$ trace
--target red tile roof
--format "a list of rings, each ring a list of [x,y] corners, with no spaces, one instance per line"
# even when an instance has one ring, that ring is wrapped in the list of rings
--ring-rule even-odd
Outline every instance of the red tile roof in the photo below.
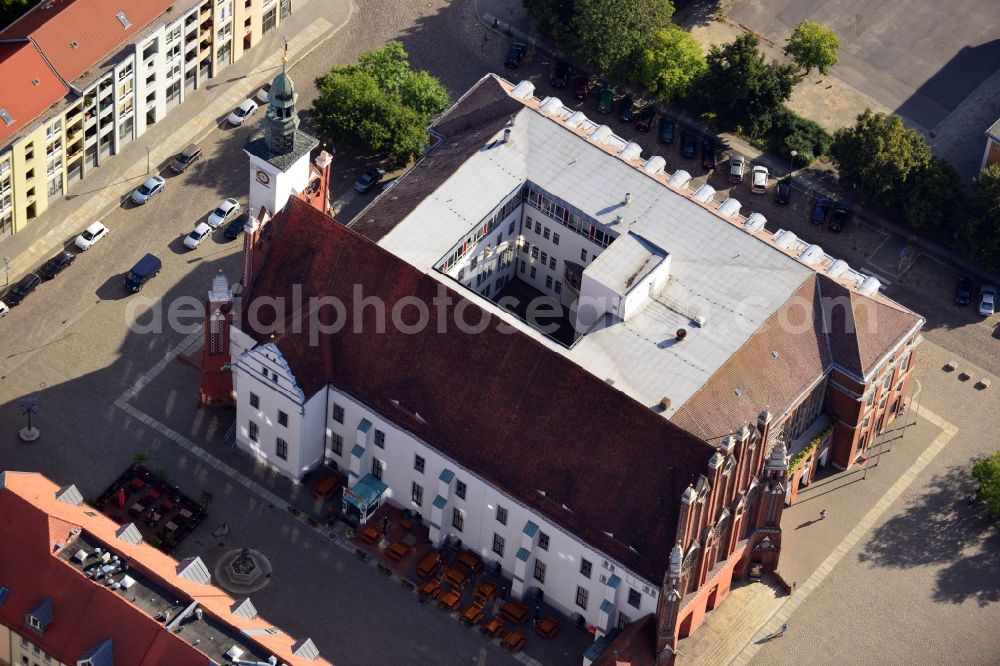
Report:
[[[650,614],[628,624],[597,659],[592,666],[655,666],[656,662],[655,654],[656,642],[655,643],[656,618],[655,614]]]
[[[132,544],[115,538],[119,525],[84,504],[78,506],[55,499],[59,487],[38,473],[0,472],[0,585],[10,588],[7,600],[0,605],[0,623],[23,632],[25,613],[46,596],[51,598],[55,617],[42,636],[31,636],[31,640],[61,661],[74,663],[86,650],[111,637],[114,642],[115,663],[133,666],[204,666],[208,657],[117,593],[90,580],[56,554],[56,543],[68,544],[69,530],[78,528],[110,547],[134,570],[182,598],[197,600],[203,611],[238,631],[266,629],[272,625],[259,615],[253,621],[230,613],[235,600],[214,586],[191,582],[176,575],[177,561],[144,543]],[[330,666],[328,661],[303,659],[292,655],[293,636],[261,633],[245,640],[259,645],[290,666]]]
[[[112,53],[116,48],[138,33],[173,4],[173,0],[47,0],[34,8],[0,34],[0,39],[31,37],[36,42],[48,60],[65,81],[70,83],[90,68]],[[130,25],[126,27],[117,17],[122,12]],[[22,94],[31,88],[20,89]]]
[[[705,468],[714,449],[544,345],[494,318],[482,333],[464,332],[453,324],[460,303],[465,322],[478,322],[484,311],[440,283],[295,197],[271,223],[267,249],[243,311],[258,297],[292,298],[293,288],[301,288],[306,303],[310,296],[333,296],[345,303],[346,320],[338,333],[320,336],[318,347],[310,345],[309,324],[274,339],[307,397],[322,389],[328,380],[458,462],[654,583],[662,579],[676,535],[680,494]],[[361,285],[363,298],[380,297],[389,313],[402,299],[422,301],[437,318],[433,299],[440,293],[453,301],[442,309],[449,323],[444,333],[433,324],[407,335],[388,324],[384,334],[376,333],[374,308],[364,308],[360,321],[354,321],[355,285]],[[411,323],[415,309],[408,306],[406,322]],[[271,338],[264,332],[256,337],[261,343]],[[417,412],[424,422],[408,415]],[[308,322],[308,311],[298,314]]]
[[[16,134],[70,91],[46,62],[36,46],[29,39],[20,42],[0,44],[0,106],[14,121],[9,126],[4,120],[0,120],[0,146]]]

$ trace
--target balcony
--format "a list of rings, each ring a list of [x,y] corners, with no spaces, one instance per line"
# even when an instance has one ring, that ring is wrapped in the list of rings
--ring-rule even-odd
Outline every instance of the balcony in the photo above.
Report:
[[[82,111],[82,105],[77,105],[69,109],[68,109],[65,116],[67,123],[72,123],[72,121],[80,115]]]

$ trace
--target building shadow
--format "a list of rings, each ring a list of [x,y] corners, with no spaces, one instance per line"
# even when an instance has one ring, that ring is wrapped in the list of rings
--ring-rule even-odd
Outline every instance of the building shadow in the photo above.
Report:
[[[930,491],[911,500],[905,510],[874,530],[864,549],[858,556],[859,561],[873,566],[905,569],[930,566],[944,566],[934,577],[932,599],[939,603],[959,604],[971,600],[983,606],[1000,601],[1000,533],[981,503],[969,504],[966,498],[977,486],[971,474],[972,460],[934,476],[929,485]]]

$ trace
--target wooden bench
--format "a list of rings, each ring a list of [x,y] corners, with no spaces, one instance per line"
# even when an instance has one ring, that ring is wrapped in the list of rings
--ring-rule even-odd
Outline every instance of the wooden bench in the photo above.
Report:
[[[394,561],[398,562],[411,551],[411,547],[400,541],[396,541],[386,551],[387,556]]]
[[[520,631],[513,631],[506,635],[501,642],[503,648],[513,653],[522,650],[526,641],[524,633]]]
[[[483,627],[481,629],[482,633],[488,637],[492,638],[493,637],[503,630],[503,620],[497,617],[495,617],[484,621]]]
[[[539,621],[535,627],[536,633],[543,638],[555,638],[558,633],[559,627],[558,623],[554,618],[546,617]]]
[[[418,589],[420,596],[426,599],[437,599],[440,595],[442,591],[440,586],[440,582],[436,579],[431,579],[424,582]]]
[[[475,586],[474,596],[477,600],[484,601],[489,601],[495,599],[499,594],[499,587],[495,582],[489,581],[482,581]]]
[[[460,621],[463,625],[470,626],[480,623],[484,617],[485,607],[482,603],[476,602],[470,604],[461,612]]]
[[[360,539],[367,544],[374,544],[382,536],[382,532],[380,528],[374,525],[369,525],[361,532]]]
[[[437,605],[439,609],[451,612],[457,610],[461,597],[461,593],[456,590],[451,590],[444,593],[439,597]]]
[[[479,556],[469,551],[463,551],[455,558],[455,565],[463,569],[468,573],[478,573],[483,570],[483,564]]]
[[[417,575],[422,578],[426,578],[434,575],[439,565],[441,556],[439,551],[435,550],[430,550],[421,559],[418,564],[416,570]]]
[[[461,589],[465,587],[467,576],[467,572],[463,569],[454,566],[446,569],[443,575],[443,582],[458,588]]]
[[[506,618],[514,624],[518,625],[526,623],[529,618],[529,611],[525,605],[516,601],[509,601],[502,604],[500,613]]]

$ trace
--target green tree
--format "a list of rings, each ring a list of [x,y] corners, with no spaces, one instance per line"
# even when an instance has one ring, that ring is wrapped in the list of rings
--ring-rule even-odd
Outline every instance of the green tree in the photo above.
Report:
[[[630,78],[635,78],[638,51],[659,31],[670,27],[674,8],[670,0],[575,0],[575,12],[571,21],[572,49],[579,61],[603,73]]]
[[[789,157],[792,150],[796,151],[796,164],[809,164],[820,156],[828,153],[833,137],[815,122],[798,115],[783,105],[781,111],[775,115],[774,123],[771,129],[771,134],[777,139],[772,144],[783,156]]]
[[[523,0],[522,4],[534,22],[539,33],[544,37],[561,41],[571,36],[569,29],[570,24],[575,12],[575,0]]]
[[[796,79],[794,67],[774,62],[767,63],[759,50],[759,40],[753,34],[744,34],[729,44],[712,46],[707,57],[707,69],[697,83],[697,99],[705,110],[714,113],[719,124],[728,129],[737,129],[756,139],[764,136],[782,111],[784,102],[789,98]]]
[[[839,60],[837,53],[841,45],[839,38],[833,30],[813,21],[803,20],[793,31],[787,40],[784,50],[785,55],[791,58],[803,71],[805,76],[814,68],[818,69],[820,73],[826,75],[831,67]]]
[[[664,102],[683,97],[687,94],[692,84],[707,68],[707,64],[698,42],[688,33],[675,26],[655,32],[647,45],[641,47],[637,71],[637,81]]]
[[[866,110],[857,117],[855,126],[836,130],[831,148],[831,154],[839,171],[839,180],[842,185],[849,188],[857,188],[866,199],[888,209],[897,201],[897,197],[910,175],[927,167],[931,160],[931,152],[921,134],[904,126],[899,116]]]
[[[449,101],[447,92],[438,80],[426,72],[411,70],[406,52],[400,43],[394,41],[377,51],[367,52],[360,57],[357,65],[335,68],[315,81],[320,93],[313,106],[313,114],[319,134],[328,141],[358,143],[401,162],[420,156],[427,142],[427,127],[434,116],[447,108]]]
[[[980,485],[976,497],[985,504],[991,513],[995,515],[1000,515],[1000,450],[988,458],[976,461],[973,467],[973,475]]]
[[[980,261],[990,270],[1000,271],[1000,164],[993,164],[984,169],[974,181],[966,218],[957,235],[967,254]]]
[[[0,0],[0,29],[4,29],[25,13],[31,9],[34,5],[38,4],[38,0]]]
[[[957,229],[956,223],[965,207],[961,203],[963,196],[961,177],[950,163],[940,158],[933,157],[926,165],[913,171],[902,189],[901,203],[907,222],[914,228],[931,232],[949,239],[955,235]]]

